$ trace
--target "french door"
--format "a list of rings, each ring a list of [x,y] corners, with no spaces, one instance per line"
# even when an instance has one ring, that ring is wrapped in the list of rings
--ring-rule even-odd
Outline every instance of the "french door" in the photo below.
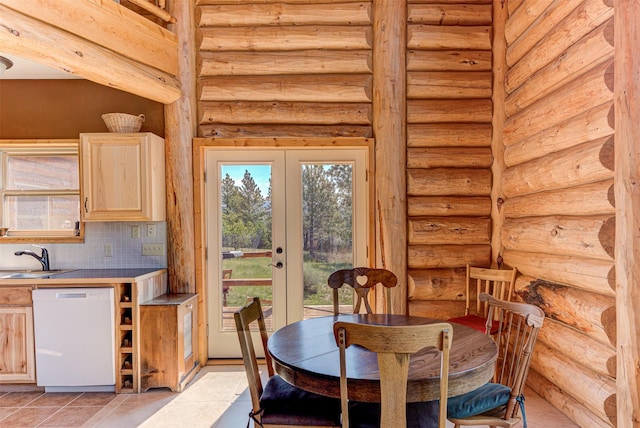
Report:
[[[208,354],[210,358],[232,358],[240,355],[233,313],[256,296],[261,298],[268,330],[273,330],[304,318],[332,314],[332,300],[326,277],[334,270],[367,264],[368,211],[367,148],[275,149],[230,148],[212,149],[206,152],[206,210]]]

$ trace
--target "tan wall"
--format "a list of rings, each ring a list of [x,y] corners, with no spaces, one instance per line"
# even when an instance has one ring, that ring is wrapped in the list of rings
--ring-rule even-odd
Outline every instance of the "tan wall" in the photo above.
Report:
[[[517,267],[521,274],[517,281],[516,292],[524,300],[542,307],[548,317],[534,354],[529,384],[581,426],[615,426],[615,307],[614,246],[615,208],[613,198],[614,159],[613,154],[613,9],[600,0],[558,2],[525,0],[511,3],[506,24],[507,62],[505,111],[506,115],[503,131],[505,169],[502,182],[504,223],[501,231],[504,263]]]
[[[164,137],[164,109],[162,104],[124,92],[84,80],[0,80],[0,139],[38,139],[78,138],[80,132],[108,132],[101,117],[102,113],[119,112],[137,115],[143,113],[147,117],[141,129]]]

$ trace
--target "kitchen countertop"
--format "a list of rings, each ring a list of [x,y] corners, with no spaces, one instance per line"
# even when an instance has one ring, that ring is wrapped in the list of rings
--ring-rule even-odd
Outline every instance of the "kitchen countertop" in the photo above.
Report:
[[[49,276],[38,278],[4,278],[0,279],[0,287],[11,285],[38,286],[55,286],[59,285],[72,286],[76,285],[81,286],[91,284],[118,283],[128,283],[135,282],[167,272],[165,268],[128,268],[126,269],[89,269],[67,270],[63,273],[55,274]]]

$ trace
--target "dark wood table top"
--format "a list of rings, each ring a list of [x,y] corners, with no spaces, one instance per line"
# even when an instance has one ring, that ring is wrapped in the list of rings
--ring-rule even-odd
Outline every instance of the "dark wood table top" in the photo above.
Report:
[[[340,374],[339,351],[334,338],[333,325],[336,320],[381,325],[408,325],[433,323],[441,320],[401,315],[341,315],[316,318],[300,321],[284,327],[273,333],[268,342],[268,350],[272,356],[275,370],[284,380],[300,388],[323,395],[340,398],[339,382]],[[477,388],[492,379],[497,355],[497,347],[491,338],[477,331],[462,325],[453,323],[453,338],[450,356],[449,396],[456,396]],[[376,354],[358,346],[352,346],[347,349],[347,370],[350,399],[358,401],[380,402],[379,377]],[[440,361],[434,348],[427,348],[412,356],[410,363],[407,401],[412,402],[437,400],[439,396],[439,382],[438,378]]]

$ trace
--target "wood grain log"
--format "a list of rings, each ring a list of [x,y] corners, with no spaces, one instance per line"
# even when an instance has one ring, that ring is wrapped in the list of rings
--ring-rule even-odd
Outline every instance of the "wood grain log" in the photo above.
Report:
[[[484,244],[490,242],[491,226],[490,218],[472,217],[411,217],[408,221],[408,241],[409,245],[417,245],[426,244],[430,245],[445,244]]]
[[[225,27],[232,26],[263,26],[278,25],[282,26],[291,25],[366,25],[371,23],[371,2],[343,3],[326,3],[288,4],[277,2],[270,2],[265,4],[203,5],[200,9],[200,13],[196,21],[200,27],[215,26]]]
[[[537,21],[543,24],[534,27],[527,32],[527,37],[520,40],[509,48],[507,54],[507,62],[510,66],[514,77],[510,92],[526,80],[526,76],[531,76],[562,54],[570,47],[576,44],[579,40],[610,19],[613,15],[613,8],[601,0],[586,0],[577,7],[575,3],[569,2],[558,2],[553,14],[547,15],[544,20]],[[558,18],[558,22],[554,23],[552,18]],[[560,16],[570,12],[567,16]],[[522,77],[515,80],[515,76]]]
[[[502,232],[503,242],[505,249],[542,253],[555,255],[583,257],[607,261],[613,260],[615,221],[615,217],[607,215],[595,216],[576,217],[568,216],[553,216],[512,219],[505,219]]]
[[[510,1],[508,6],[510,11],[514,11],[510,15],[505,25],[505,37],[506,41],[509,46],[513,45],[518,38],[522,36],[523,33],[546,11],[549,6],[553,4],[553,0],[518,0],[526,5],[522,7],[515,6],[513,1]]]
[[[550,190],[583,185],[613,179],[614,142],[612,137],[605,137],[600,139],[545,156],[507,169],[504,174],[503,192],[508,198]]]
[[[541,192],[507,199],[504,203],[503,210],[506,217],[513,218],[535,216],[564,215],[576,215],[583,216],[603,214],[615,215],[615,205],[613,189],[613,180],[604,180],[604,181],[578,186],[550,191]]]
[[[537,158],[591,141],[613,135],[613,102],[610,100],[601,105],[588,109],[582,113],[570,118],[563,122],[558,123],[554,121],[553,125],[536,134],[524,139],[516,140],[512,139],[504,140],[506,146],[504,157],[507,166],[514,166]]]
[[[317,49],[350,50],[371,49],[371,27],[365,26],[302,26],[280,27],[271,26],[269,27],[208,27],[200,29],[198,36],[198,43],[200,50],[209,51],[283,51]]]
[[[408,248],[408,267],[411,269],[428,269],[432,268],[461,267],[467,264],[481,266],[490,266],[491,249],[490,245],[410,245]]]
[[[473,26],[486,25],[491,25],[491,5],[457,4],[409,4],[407,9],[408,13],[408,22],[412,24],[424,24],[448,26],[455,25]]]
[[[371,102],[372,80],[370,75],[291,75],[287,76],[226,76],[201,78],[199,84],[199,101],[278,101],[301,102],[331,102],[348,103]]]
[[[339,51],[305,50],[306,51],[282,52],[200,52],[198,68],[200,77],[221,76],[230,76],[320,74],[364,74],[372,72],[371,61],[371,52],[366,50]]]
[[[523,110],[517,114],[508,118],[505,124],[503,137],[507,146],[518,141],[529,137],[576,116],[576,112],[583,112],[605,103],[613,100],[613,83],[612,74],[613,70],[611,62],[605,62],[585,74],[582,79],[573,81],[564,86],[554,93]]]
[[[274,102],[201,102],[199,124],[215,123],[239,124],[243,125],[256,124],[285,124],[328,125],[345,124],[362,125],[371,123],[371,103],[322,103]]]
[[[492,93],[491,88],[491,73],[482,71],[474,72],[456,72],[452,71],[436,72],[409,72],[407,78],[407,95],[409,99],[426,98],[454,99],[485,98],[490,98]]]
[[[524,302],[536,305],[543,309],[546,316],[577,329],[593,339],[607,346],[615,346],[616,321],[615,316],[615,298],[568,287],[523,275],[519,275],[516,280],[515,292]]]
[[[436,168],[440,167],[475,168],[489,168],[493,160],[490,148],[486,147],[471,148],[467,147],[432,147],[430,148],[409,148],[407,151],[407,168]]]
[[[432,301],[414,300],[409,302],[408,307],[408,314],[412,316],[419,316],[437,319],[448,319],[457,316],[461,316],[464,314],[465,306],[465,301]]]
[[[407,29],[408,37],[407,45],[408,49],[442,50],[466,49],[471,50],[491,50],[490,32],[491,26],[449,26],[427,25],[409,25]]]
[[[600,375],[609,377],[614,380],[616,376],[616,349],[611,345],[606,345],[592,339],[581,332],[562,323],[547,317],[538,336],[538,341],[542,342],[549,348],[574,362],[578,366],[584,366],[587,370],[592,371]]]
[[[411,124],[407,125],[407,147],[444,147],[448,146],[463,147],[490,147],[492,131],[491,125],[479,123],[475,124],[461,123],[437,123],[433,124]]]
[[[408,214],[410,217],[419,216],[489,216],[491,211],[491,199],[487,196],[481,196],[477,197],[469,196],[426,196],[422,197],[408,197]]]
[[[506,83],[507,91],[511,94],[506,101],[506,113],[510,116],[552,93],[571,80],[577,80],[590,69],[612,59],[614,54],[613,41],[613,20],[611,19],[580,40],[560,56],[533,75],[521,76],[517,73],[528,73],[530,70],[525,70],[521,67],[509,70]]]
[[[458,268],[430,269],[409,270],[409,300],[420,300],[429,301],[440,300],[461,301],[465,299],[466,274],[466,268]]]
[[[547,347],[543,342],[537,342],[531,361],[531,368],[546,377],[562,391],[571,396],[604,421],[608,421],[615,427],[616,413],[615,397],[616,393],[615,380],[609,377],[590,372],[569,359]]]
[[[29,17],[0,4],[0,27],[5,28],[0,33],[0,45],[4,52],[16,55],[86,79],[104,85],[166,104],[174,102],[181,94],[180,83],[170,74],[135,61],[115,52],[110,51],[87,40],[39,20]],[[110,64],[109,68],[104,66]]]
[[[543,278],[549,281],[587,291],[609,296],[615,296],[615,266],[613,260],[599,260],[585,257],[563,256],[521,251],[504,250],[503,255],[504,262],[511,266],[516,266],[520,272],[524,275],[536,278]]]
[[[407,120],[409,124],[416,123],[444,122],[491,123],[492,104],[490,99],[447,99],[443,100],[435,99],[427,100],[409,100],[407,103]]]
[[[407,54],[408,61],[407,66],[407,71],[491,71],[492,52],[488,50],[439,50],[435,51],[417,50],[410,50]]]
[[[100,2],[96,0],[79,1],[75,0],[36,0],[27,2],[20,0],[1,0],[0,4],[6,5],[12,9],[37,20],[54,25],[58,28],[92,42],[114,52],[172,75],[176,75],[178,55],[176,35],[169,31],[142,18],[137,14],[113,2]],[[96,25],[97,20],[101,25]]]
[[[195,0],[195,4],[200,6],[209,5],[232,5],[243,4],[250,5],[258,3],[273,3],[273,0]],[[358,3],[363,0],[322,0],[322,3],[334,4],[349,3]],[[289,4],[310,4],[309,0],[287,0],[286,3]]]
[[[602,428],[610,428],[613,426],[609,420],[605,421],[593,412],[584,406],[577,400],[566,393],[559,388],[553,383],[545,378],[534,370],[530,370],[527,379],[527,386],[537,393],[543,398],[565,414],[568,418],[575,422],[579,427]]]
[[[245,137],[253,137],[257,138],[296,137],[304,138],[319,137],[371,137],[373,134],[371,126],[361,125],[292,125],[261,125],[241,124],[235,125],[213,124],[206,124],[198,127],[198,136],[203,137],[218,137],[222,138]]]
[[[483,169],[455,168],[436,168],[432,169],[407,169],[407,195],[412,196],[439,196],[448,195],[485,196],[490,194],[491,188],[491,174],[489,170]]]

